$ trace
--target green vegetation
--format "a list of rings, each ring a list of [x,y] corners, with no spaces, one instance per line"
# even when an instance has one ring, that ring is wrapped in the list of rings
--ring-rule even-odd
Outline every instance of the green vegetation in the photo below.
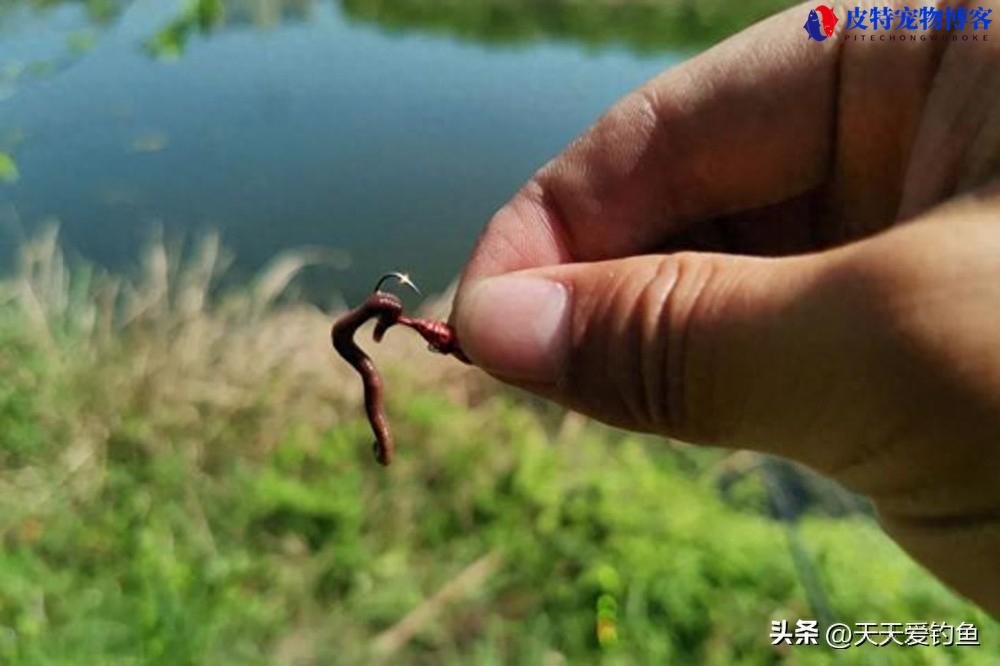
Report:
[[[13,183],[18,181],[20,177],[20,173],[16,162],[12,155],[8,153],[0,151],[0,183]]]
[[[562,40],[583,43],[590,47],[622,46],[639,51],[704,48],[792,4],[793,0],[753,0],[736,4],[722,0],[340,0],[341,11],[352,20],[369,22],[392,32],[419,31],[444,34],[475,42],[493,44],[516,44],[547,40]],[[228,26],[258,25],[268,27],[278,20],[299,20],[310,15],[320,0],[183,0],[176,16],[145,41],[146,52],[160,59],[172,60],[181,57],[191,37],[205,35]],[[78,5],[94,26],[104,26],[119,19],[128,0],[22,0],[0,5],[0,27],[6,14],[19,6],[41,11],[62,5]],[[69,37],[72,52],[86,51],[94,44],[95,34],[83,33]]]
[[[340,0],[342,11],[351,19],[373,23],[385,29],[396,32],[416,30],[450,35],[478,43],[501,44],[528,43],[541,40],[564,40],[580,42],[592,47],[616,45],[644,51],[684,48],[702,48],[718,41],[779,10],[794,4],[791,0],[756,0],[736,5],[717,0],[453,0]],[[247,7],[244,0],[189,0],[180,15],[151,38],[146,45],[149,52],[159,58],[173,59],[181,56],[188,41],[196,33],[207,34],[229,23],[227,14],[267,25],[276,17],[307,15],[313,0],[277,0]]]
[[[737,3],[718,0],[349,0],[341,0],[344,11],[349,17],[372,22],[391,30],[421,30],[450,34],[473,41],[491,43],[521,43],[552,39],[578,41],[593,47],[617,45],[643,51],[683,48],[704,48],[794,3],[790,0],[759,0]]]
[[[130,282],[64,264],[53,232],[24,247],[19,272],[0,287],[0,662],[22,664],[347,664],[378,663],[479,664],[645,663],[816,664],[982,663],[1000,647],[998,624],[947,591],[894,547],[863,512],[834,518],[829,501],[800,502],[797,530],[833,618],[843,621],[971,621],[980,626],[983,648],[858,648],[836,653],[824,648],[772,648],[768,641],[769,620],[815,617],[787,545],[788,530],[773,517],[754,457],[702,450],[615,432],[503,390],[467,369],[428,354],[409,335],[393,333],[375,352],[386,373],[401,455],[388,471],[374,465],[355,378],[327,347],[328,316],[306,305],[274,301],[302,263],[283,257],[246,292],[210,296],[222,263],[216,238],[206,239],[185,262],[158,244],[150,247],[142,277]]]
[[[543,2],[531,0],[341,0],[342,10],[350,19],[374,23],[388,30],[398,32],[415,30],[456,36],[464,40],[493,44],[514,44],[553,39],[577,41],[592,47],[615,45],[646,51],[707,46],[793,3],[789,0],[756,0],[736,6],[717,0],[550,0]],[[146,50],[157,59],[173,60],[182,56],[189,41],[196,34],[209,34],[231,23],[242,24],[248,19],[267,25],[277,17],[306,15],[313,2],[309,0],[281,0],[255,5],[250,10],[242,0],[188,0],[179,15],[145,42]]]
[[[196,33],[209,33],[224,20],[226,3],[221,0],[189,0],[179,15],[148,40],[145,45],[148,52],[155,57],[162,60],[173,60],[182,56],[188,40]]]

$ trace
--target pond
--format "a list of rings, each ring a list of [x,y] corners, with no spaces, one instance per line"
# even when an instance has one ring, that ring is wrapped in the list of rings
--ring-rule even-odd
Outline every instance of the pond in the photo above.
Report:
[[[456,276],[481,227],[518,186],[624,93],[734,28],[730,12],[702,3],[620,3],[388,0],[220,0],[185,2],[91,0],[87,2],[6,2],[0,10],[0,266],[9,271],[18,245],[42,224],[59,223],[63,245],[74,255],[116,271],[136,270],[143,245],[158,235],[188,244],[210,230],[218,230],[234,258],[234,275],[247,277],[283,250],[313,245],[337,250],[325,266],[313,269],[304,283],[307,295],[325,304],[339,296],[353,301],[367,290],[374,274],[393,269],[409,270],[427,291],[441,290]],[[744,23],[769,10],[761,5]]]

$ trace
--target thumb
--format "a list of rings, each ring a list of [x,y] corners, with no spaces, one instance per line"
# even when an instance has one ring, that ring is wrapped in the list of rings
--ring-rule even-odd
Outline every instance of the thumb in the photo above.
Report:
[[[462,287],[453,318],[465,351],[475,362],[490,373],[608,423],[635,430],[660,433],[699,442],[751,446],[766,440],[768,447],[796,438],[797,423],[809,422],[800,403],[813,391],[826,391],[824,367],[837,371],[845,331],[836,309],[844,307],[835,290],[826,288],[833,263],[827,254],[771,259],[694,252],[592,263],[566,264],[489,277]]]

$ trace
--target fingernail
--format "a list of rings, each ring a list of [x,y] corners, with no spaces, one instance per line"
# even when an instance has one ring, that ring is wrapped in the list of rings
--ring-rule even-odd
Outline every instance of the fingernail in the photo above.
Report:
[[[501,276],[485,279],[473,286],[469,294],[463,298],[456,322],[464,350],[483,369],[505,378],[537,382],[556,382],[569,344],[569,300],[567,290],[562,284],[540,278],[520,276]]]

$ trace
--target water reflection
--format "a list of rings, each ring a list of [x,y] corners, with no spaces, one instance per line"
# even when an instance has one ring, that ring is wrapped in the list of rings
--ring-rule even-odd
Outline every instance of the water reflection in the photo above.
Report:
[[[468,0],[439,1],[203,0],[174,4],[160,0],[63,2],[39,1],[0,4],[0,69],[20,72],[0,107],[0,268],[22,236],[46,220],[60,219],[69,247],[116,270],[129,267],[153,228],[188,237],[218,228],[236,257],[236,268],[247,275],[286,247],[309,245],[344,248],[354,260],[350,271],[314,273],[309,293],[327,296],[337,290],[353,301],[367,287],[372,274],[394,269],[409,269],[429,291],[443,288],[454,275],[484,222],[521,182],[588,125],[619,96],[690,53],[666,48],[671,38],[656,27],[699,9],[704,3],[595,2]],[[47,70],[36,63],[59,62]]]

